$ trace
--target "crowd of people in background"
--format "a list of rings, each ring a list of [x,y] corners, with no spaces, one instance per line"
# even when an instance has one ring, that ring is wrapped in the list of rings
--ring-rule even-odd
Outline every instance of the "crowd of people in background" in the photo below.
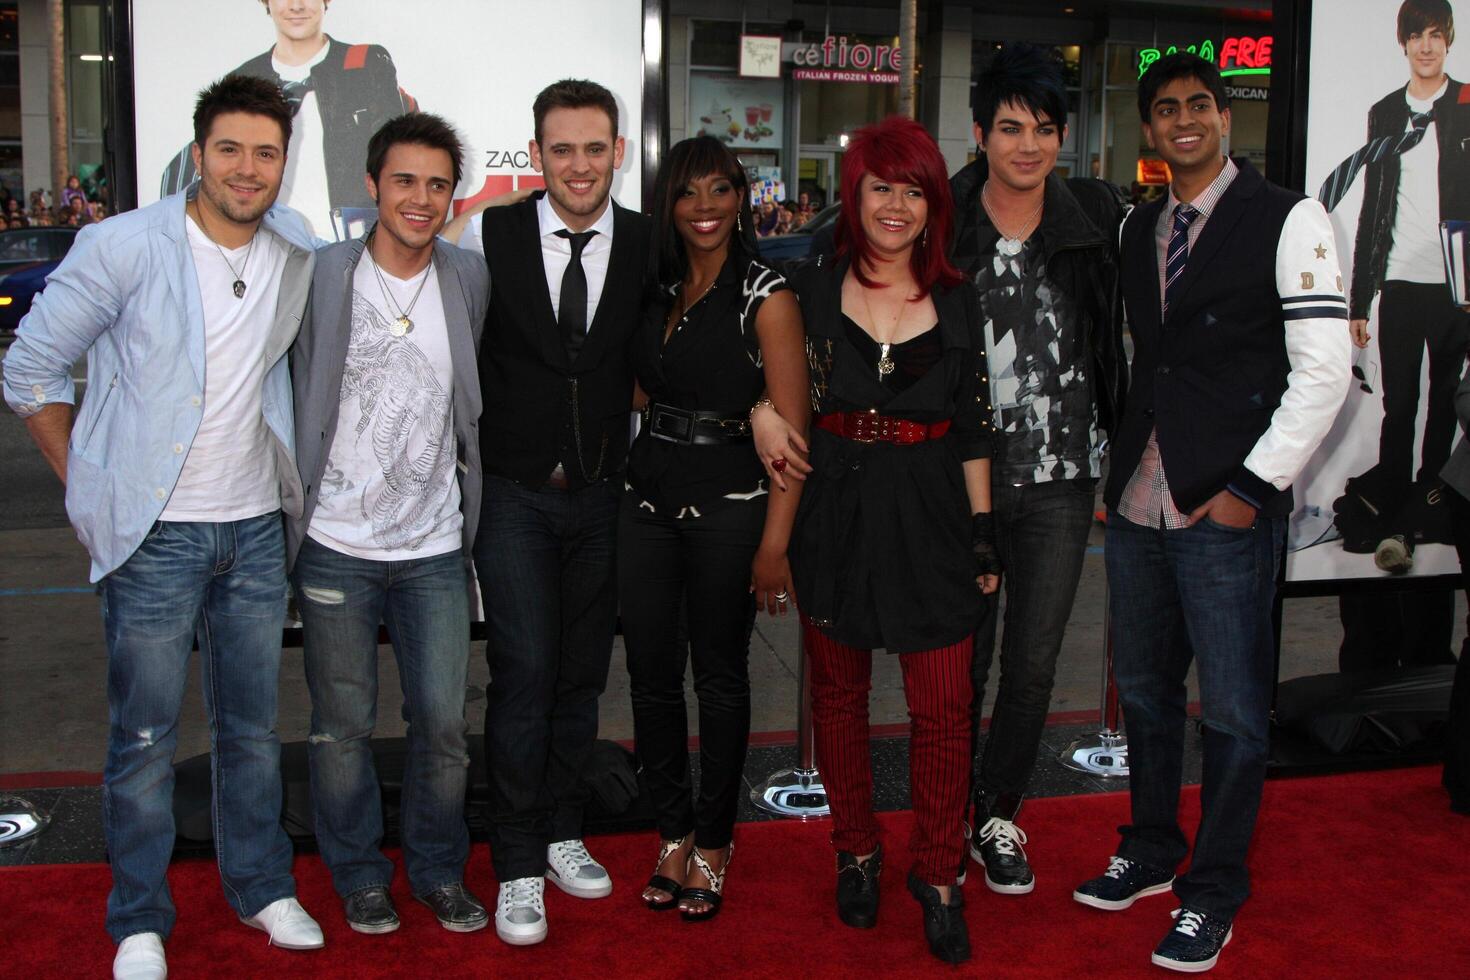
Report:
[[[0,230],[17,230],[35,227],[79,227],[101,221],[111,213],[106,185],[100,181],[90,188],[84,187],[81,178],[74,174],[69,177],[59,194],[55,195],[43,188],[32,190],[26,199],[16,196],[5,183],[0,182]]]
[[[821,211],[823,204],[820,198],[816,199],[808,192],[801,192],[797,200],[786,200],[779,203],[772,199],[765,199],[755,204],[756,232],[760,238],[791,233],[805,225]]]

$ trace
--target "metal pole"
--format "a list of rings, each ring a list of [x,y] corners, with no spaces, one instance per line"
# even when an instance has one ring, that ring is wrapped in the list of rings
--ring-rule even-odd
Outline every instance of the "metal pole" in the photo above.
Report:
[[[899,46],[902,56],[899,92],[898,113],[909,118],[917,118],[916,100],[916,77],[917,0],[900,0],[900,15]]]
[[[1105,584],[1104,601],[1104,627],[1105,633],[1099,730],[1094,736],[1075,739],[1060,755],[1061,764],[1071,769],[1103,777],[1127,777],[1129,773],[1126,738],[1120,729],[1120,712],[1116,686],[1113,676],[1113,648],[1107,589]]]
[[[811,717],[810,683],[803,637],[798,646],[798,709],[796,734],[798,759],[796,767],[775,772],[751,791],[751,802],[759,809],[775,815],[804,821],[827,817],[830,812],[824,787],[815,762],[814,734]]]

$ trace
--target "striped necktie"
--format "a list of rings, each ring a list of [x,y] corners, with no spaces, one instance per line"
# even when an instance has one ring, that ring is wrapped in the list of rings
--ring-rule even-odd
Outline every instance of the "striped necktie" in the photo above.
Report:
[[[1365,164],[1378,162],[1390,156],[1397,156],[1417,146],[1422,140],[1429,124],[1433,119],[1432,112],[1411,114],[1410,121],[1412,128],[1400,134],[1373,139],[1337,166],[1321,186],[1317,198],[1329,212],[1333,211],[1350,187],[1357,173]]]
[[[1166,314],[1171,303],[1176,286],[1181,278],[1187,264],[1189,252],[1189,230],[1192,223],[1200,214],[1199,210],[1188,204],[1180,203],[1173,212],[1173,226],[1166,253],[1164,297],[1164,310]]]

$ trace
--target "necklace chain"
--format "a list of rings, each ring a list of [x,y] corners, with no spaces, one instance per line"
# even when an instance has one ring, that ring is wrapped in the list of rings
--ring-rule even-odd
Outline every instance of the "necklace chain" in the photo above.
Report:
[[[891,356],[892,341],[885,342],[875,337],[875,341],[879,347],[879,355],[876,366],[880,379],[892,373],[895,368],[895,364]],[[859,290],[867,316],[875,331],[878,329],[878,322],[873,313],[868,296],[868,289],[858,284]],[[895,321],[890,330],[890,337],[897,337],[901,330],[904,316],[912,301],[906,297]]]
[[[248,265],[258,233],[259,227],[253,232],[247,247],[241,269],[237,271],[221,246],[209,232],[205,226],[203,215],[203,210],[196,201],[195,210],[197,221],[200,229],[213,245],[224,261],[234,277],[231,289],[238,300],[244,297],[247,287],[242,274],[248,269]]]
[[[1042,210],[1044,203],[1044,196],[1033,211],[1018,228],[1016,234],[1010,235],[1003,229],[995,211],[990,203],[988,191],[988,179],[982,187],[981,196],[982,205],[993,225],[1003,238],[1013,242],[1022,242],[1026,234],[1032,227]]]
[[[423,291],[434,266],[432,254],[413,297],[406,308],[400,306],[392,296],[383,273],[371,253],[371,245],[375,235],[375,229],[373,234],[369,236],[365,250],[378,282],[386,305],[389,311],[396,314],[394,323],[390,327],[390,332],[395,336],[401,337],[412,331],[414,326],[411,315]]]

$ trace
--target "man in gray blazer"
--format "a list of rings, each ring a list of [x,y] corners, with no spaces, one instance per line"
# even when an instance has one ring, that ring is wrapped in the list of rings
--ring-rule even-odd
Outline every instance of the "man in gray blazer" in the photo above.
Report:
[[[410,112],[387,121],[370,140],[365,180],[378,209],[378,221],[365,238],[327,246],[318,253],[310,309],[292,354],[298,461],[305,494],[304,510],[287,528],[288,561],[303,624],[306,673],[313,706],[308,748],[317,839],[352,929],[369,934],[392,932],[400,923],[388,893],[394,865],[381,853],[381,798],[370,745],[376,708],[378,625],[385,623],[397,658],[409,730],[401,815],[404,862],[413,893],[451,931],[470,932],[488,924],[486,909],[462,884],[470,844],[463,814],[468,765],[464,700],[469,648],[469,562],[480,506],[478,346],[490,291],[484,258],[438,239],[461,175],[463,145],[452,127],[438,116]]]

